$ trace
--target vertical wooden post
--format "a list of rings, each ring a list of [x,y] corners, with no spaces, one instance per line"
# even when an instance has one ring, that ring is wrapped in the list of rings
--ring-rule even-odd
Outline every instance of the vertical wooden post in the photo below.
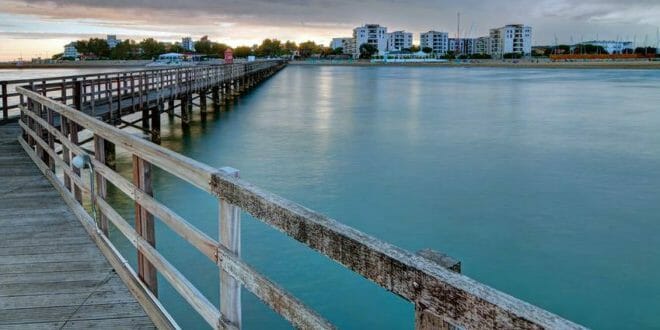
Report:
[[[221,198],[219,204],[219,240],[220,244],[233,253],[240,257],[241,245],[241,230],[240,211],[239,207],[232,205],[226,199]],[[220,273],[220,313],[224,321],[229,322],[240,330],[242,321],[241,312],[241,292],[240,283],[229,274],[221,270]],[[239,170],[228,167],[224,167],[219,169],[231,176],[239,177]]]
[[[8,103],[7,88],[7,84],[8,83],[4,82],[2,84],[2,89],[1,94],[2,92],[2,96],[3,108],[2,106],[3,119],[6,120],[8,119]]]
[[[69,125],[67,117],[61,116],[60,123],[60,130],[63,135],[67,138],[69,137]],[[70,153],[68,147],[64,144],[62,144],[62,155],[64,163],[68,166],[70,166]],[[65,170],[64,173],[64,185],[67,190],[72,191],[71,186],[71,179]]]
[[[49,126],[46,131],[47,132],[48,142],[49,148],[53,151],[55,151],[54,135],[50,133],[50,128],[55,126],[54,125],[54,116],[53,112],[54,111],[49,108],[46,109],[47,113],[47,121]],[[55,160],[52,156],[51,158],[49,153],[48,161],[49,159],[49,165],[52,172],[55,173]]]
[[[70,128],[69,126],[70,140],[73,144],[78,145],[79,143],[79,134],[78,136],[79,129],[78,125],[74,122],[69,120]],[[82,203],[82,192],[81,188],[77,185],[73,184],[74,188],[74,192],[75,198],[81,205]],[[74,167],[73,172],[80,178],[80,169]],[[75,157],[75,155],[71,158]]]
[[[95,134],[93,137],[94,143],[95,159],[104,164],[106,164],[106,157],[107,153],[106,148],[106,144],[105,140],[101,137]],[[107,183],[105,178],[101,175],[97,173],[96,176],[96,185],[97,191],[91,193],[95,193],[98,197],[104,200],[107,198]],[[108,237],[108,219],[104,216],[102,212],[99,212],[98,225],[102,232]]]
[[[220,99],[220,88],[217,84],[216,86],[212,87],[212,98],[214,106],[214,111],[216,111],[219,109]]]
[[[415,330],[456,330],[460,328],[446,321],[442,316],[429,312],[422,305],[415,304]],[[426,249],[417,252],[416,254],[439,265],[440,266],[457,273],[461,273],[461,263],[446,255],[430,249]]]
[[[155,235],[154,220],[152,215],[138,203],[135,203],[135,226],[137,233],[151,245],[155,247]],[[142,190],[145,194],[153,195],[151,180],[151,164],[136,155],[133,155],[133,182],[135,186]],[[157,285],[157,272],[154,266],[138,251],[137,255],[138,269],[138,276],[156,296],[158,292]]]
[[[162,103],[159,103],[158,105],[152,108],[151,113],[151,133],[152,131],[151,138],[152,142],[159,143],[160,143],[160,136],[161,126],[160,119]]]
[[[175,101],[174,99],[170,99],[168,103],[168,111],[167,109],[168,116],[170,120],[173,119],[174,115]]]
[[[200,104],[200,110],[201,120],[204,121],[206,120],[207,108],[207,93],[204,89],[204,91],[199,92]]]

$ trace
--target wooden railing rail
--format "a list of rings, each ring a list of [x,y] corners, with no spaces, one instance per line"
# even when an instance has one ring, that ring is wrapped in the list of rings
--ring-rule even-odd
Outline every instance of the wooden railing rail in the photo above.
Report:
[[[221,65],[209,65],[175,68],[152,69],[90,74],[52,77],[47,78],[8,80],[0,81],[0,121],[18,117],[18,112],[12,116],[11,112],[17,111],[20,103],[19,93],[14,90],[20,86],[32,86],[32,90],[67,104],[74,105],[75,88],[79,88],[83,103],[88,103],[100,100],[108,100],[109,95],[116,99],[123,94],[134,91],[132,86],[140,86],[147,87],[147,90],[155,90],[170,87],[202,88],[223,79],[234,79],[246,73],[262,70],[271,66],[279,61],[274,60]],[[183,79],[176,79],[176,77],[183,77]],[[191,82],[196,84],[188,86]]]
[[[330,323],[294,297],[246,264],[240,257],[240,209],[414,304],[417,310],[462,328],[579,329],[578,325],[454,272],[431,260],[379,240],[318,213],[252,185],[238,177],[238,171],[228,168],[215,168],[130,134],[33,90],[18,86],[17,91],[27,101],[20,105],[23,134],[20,141],[37,165],[53,183],[84,223],[100,246],[108,246],[106,256],[117,252],[107,238],[107,222],[113,224],[135,247],[139,256],[137,273],[125,263],[116,262],[128,284],[135,283],[132,291],[141,297],[161,326],[176,328],[176,324],[161,307],[157,300],[157,285],[150,269],[158,271],[213,328],[241,328],[240,286],[249,290],[297,328],[332,329]],[[219,205],[219,234],[217,239],[210,237],[153,197],[150,184],[151,166],[155,166],[217,197]],[[218,266],[220,271],[221,295],[218,309],[182,274],[159,253],[155,243],[153,216],[169,227]],[[90,187],[69,164],[72,157],[88,153],[77,144],[77,133],[85,129],[95,135],[94,154],[91,163],[96,175],[96,192],[90,192]],[[134,173],[133,180],[126,179],[108,166],[101,155],[108,144],[120,147],[133,155]],[[132,227],[107,201],[104,188],[108,181],[136,203],[136,229]],[[94,219],[80,209],[81,198],[76,197],[76,189],[90,193],[99,213]],[[175,75],[188,75],[186,82],[197,85],[196,79],[215,81],[212,71],[182,70]],[[57,114],[66,125],[54,126],[43,114]],[[57,179],[55,172],[62,169],[64,180]],[[158,78],[150,82],[157,84],[165,81]],[[59,154],[55,151],[57,146],[66,151]],[[123,260],[122,256],[113,256],[117,260]]]

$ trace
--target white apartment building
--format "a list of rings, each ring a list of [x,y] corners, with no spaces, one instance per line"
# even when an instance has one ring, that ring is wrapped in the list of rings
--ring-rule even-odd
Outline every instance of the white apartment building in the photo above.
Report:
[[[387,52],[388,42],[388,37],[387,28],[376,24],[366,24],[360,27],[356,27],[353,31],[353,39],[355,39],[355,48],[354,57],[359,57],[359,50],[362,44],[369,44],[375,46],[378,50],[379,55],[383,55]]]
[[[532,46],[532,27],[517,24],[515,25],[507,25],[503,27],[492,29],[490,30],[491,46],[491,54],[497,56],[509,53],[530,54]]]
[[[333,38],[330,44],[330,48],[333,49],[342,48],[343,54],[354,54],[356,51],[356,47],[355,45],[356,43],[354,38],[347,37],[345,38]]]
[[[491,38],[489,37],[478,37],[480,38],[476,38],[475,45],[475,49],[473,54],[491,54]]]
[[[411,49],[413,40],[413,34],[408,32],[402,31],[396,31],[388,34],[388,51],[400,51],[406,49]]]
[[[441,55],[445,54],[449,51],[448,36],[448,32],[428,31],[420,34],[420,48],[424,48],[426,47],[431,48],[433,53]]]
[[[454,38],[449,38],[448,44],[449,46],[449,50],[453,52],[458,55],[463,54],[475,54],[476,50],[477,38],[464,38],[460,39]]]
[[[106,41],[110,49],[114,48],[122,41],[118,39],[117,39],[116,35],[107,35]]]
[[[185,50],[193,52],[195,51],[194,43],[191,37],[184,37],[186,38],[182,38],[182,42],[181,45]]]
[[[74,42],[72,42],[64,46],[64,50],[63,57],[66,58],[78,58],[79,56],[79,54],[76,48],[76,43]]]
[[[633,42],[629,41],[619,41],[597,40],[583,42],[580,44],[587,45],[600,46],[604,48],[609,54],[622,54],[624,50],[628,49],[630,50],[634,50]]]

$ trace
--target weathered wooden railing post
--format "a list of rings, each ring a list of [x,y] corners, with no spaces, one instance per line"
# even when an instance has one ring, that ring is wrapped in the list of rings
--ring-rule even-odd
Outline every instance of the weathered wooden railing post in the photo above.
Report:
[[[220,198],[219,207],[219,243],[240,258],[241,242],[240,230],[241,226],[240,215],[240,208],[231,204],[224,198]],[[241,328],[241,290],[239,282],[230,275],[221,269],[220,274],[220,311],[222,320],[229,323],[239,329]],[[239,170],[228,167],[224,167],[219,170],[231,176],[239,177]]]
[[[155,247],[155,232],[153,216],[137,202],[135,204],[135,224],[136,232],[151,245]],[[151,164],[136,155],[133,155],[133,184],[145,193],[153,196],[151,174]],[[158,292],[157,283],[157,273],[155,268],[139,250],[137,254],[138,270],[138,276],[156,296]]]
[[[449,323],[441,316],[425,310],[424,306],[416,304],[415,307],[415,330],[455,330],[459,328]],[[439,265],[440,266],[457,273],[461,273],[461,263],[446,255],[430,249],[426,249],[417,252],[418,255]]]
[[[74,87],[73,92],[74,102],[74,108],[82,112],[83,98],[84,98],[83,91],[84,87],[82,81],[78,80],[74,78]],[[79,129],[78,125],[72,120],[66,120],[69,124],[68,132],[70,135],[70,140],[73,144],[78,145],[79,139],[78,133]],[[73,183],[74,193],[75,199],[82,205],[82,191],[80,187]],[[80,178],[80,169],[74,167],[73,170],[76,175]]]
[[[94,155],[96,160],[103,164],[107,164],[107,160],[106,158],[107,152],[106,147],[107,143],[103,138],[96,134],[93,136],[94,142]],[[104,200],[107,198],[107,184],[106,180],[102,175],[97,173],[96,176],[96,186],[97,192],[91,192],[97,194],[97,196]],[[108,237],[108,221],[107,217],[102,213],[104,212],[99,212],[99,216],[98,223],[99,227],[104,234]]]
[[[9,107],[8,103],[7,88],[7,84],[6,82],[2,82],[1,90],[2,96],[2,102],[3,108],[2,106],[3,119],[6,120],[8,119],[8,107]]]

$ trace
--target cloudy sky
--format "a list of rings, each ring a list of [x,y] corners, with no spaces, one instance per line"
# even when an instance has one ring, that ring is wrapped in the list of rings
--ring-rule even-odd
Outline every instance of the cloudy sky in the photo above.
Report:
[[[234,0],[0,0],[0,60],[39,56],[47,57],[62,50],[62,46],[72,40],[115,33],[121,38],[141,39],[149,36],[172,42],[188,35],[197,38],[207,34],[211,39],[234,45],[255,43],[266,37],[299,41],[311,40],[326,43],[334,36],[350,36],[353,27],[368,22],[381,24],[392,30],[406,30],[415,33],[415,39],[420,31],[439,30],[456,34],[456,13],[461,11],[461,37],[486,35],[489,28],[511,23],[523,23],[534,27],[534,44],[554,44],[556,39],[561,43],[599,38],[635,40],[640,47],[644,42],[655,46],[660,25],[660,0]]]

